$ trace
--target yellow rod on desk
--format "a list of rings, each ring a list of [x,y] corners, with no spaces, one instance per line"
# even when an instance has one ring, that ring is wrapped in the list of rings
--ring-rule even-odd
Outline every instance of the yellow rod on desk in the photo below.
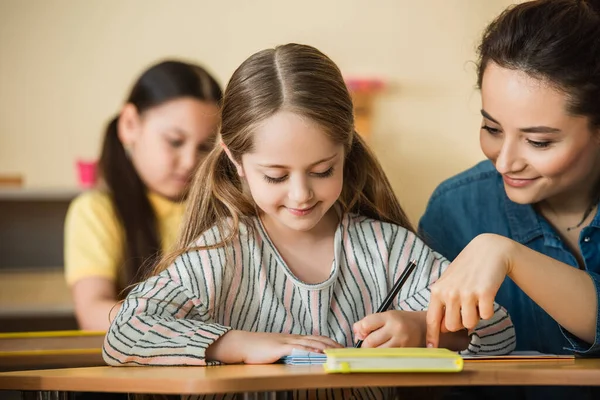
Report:
[[[0,333],[0,339],[21,338],[30,338],[53,337],[60,337],[91,336],[95,336],[104,335],[107,333],[103,331],[94,331],[72,330],[66,331],[51,331],[29,332],[20,332]]]
[[[103,351],[98,348],[88,348],[84,349],[75,349],[53,350],[35,350],[13,351],[0,351],[0,357],[28,356],[55,355],[67,355],[90,354],[99,354]]]

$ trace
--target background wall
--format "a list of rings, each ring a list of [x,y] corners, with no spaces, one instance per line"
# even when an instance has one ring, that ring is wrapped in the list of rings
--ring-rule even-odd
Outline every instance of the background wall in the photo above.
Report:
[[[291,41],[314,45],[329,55],[347,76],[379,77],[388,81],[391,87],[376,100],[372,144],[386,170],[399,197],[412,220],[416,222],[424,210],[428,197],[438,183],[483,158],[478,143],[480,99],[475,87],[475,50],[482,28],[513,0],[385,0],[363,1],[306,0],[293,2],[278,0],[224,0],[220,1],[180,0],[175,2],[163,0],[0,0],[0,173],[22,173],[28,187],[73,187],[76,183],[74,163],[78,157],[92,158],[97,155],[105,122],[117,112],[133,79],[149,64],[166,57],[176,57],[203,63],[225,84],[235,68],[252,53],[264,48]]]

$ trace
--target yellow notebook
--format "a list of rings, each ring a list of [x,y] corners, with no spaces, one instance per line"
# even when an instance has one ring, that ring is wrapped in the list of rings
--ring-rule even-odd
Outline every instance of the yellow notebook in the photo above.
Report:
[[[456,353],[446,349],[436,348],[376,348],[372,349],[364,348],[340,348],[338,349],[328,349],[324,351],[327,357],[324,368],[327,373],[352,373],[357,372],[361,373],[382,372],[460,372],[463,368],[463,358]]]

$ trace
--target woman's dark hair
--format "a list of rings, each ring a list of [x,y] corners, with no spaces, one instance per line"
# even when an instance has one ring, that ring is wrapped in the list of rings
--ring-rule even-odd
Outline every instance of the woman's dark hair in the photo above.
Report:
[[[478,85],[481,89],[484,73],[488,64],[492,62],[504,68],[522,71],[533,77],[544,81],[567,94],[569,102],[567,111],[573,114],[589,117],[592,127],[600,128],[600,0],[538,0],[519,4],[507,9],[489,25],[485,31],[479,48]]]
[[[159,256],[161,248],[156,216],[147,196],[146,187],[139,176],[118,136],[118,115],[108,123],[103,142],[99,163],[99,177],[107,188],[116,213],[124,229],[125,235],[123,269],[117,285],[119,290],[128,287],[143,275],[142,266]],[[140,114],[152,108],[172,100],[185,97],[219,104],[222,97],[221,88],[214,78],[200,66],[177,61],[167,60],[152,66],[144,72],[134,84],[126,101],[134,106]]]
[[[570,114],[588,117],[592,131],[600,129],[600,0],[537,0],[516,5],[507,9],[489,25],[485,31],[479,48],[478,85],[481,88],[486,67],[492,62],[503,68],[522,71],[534,78],[539,79],[567,95],[567,110]],[[583,223],[600,200],[600,182],[594,197],[579,226]]]

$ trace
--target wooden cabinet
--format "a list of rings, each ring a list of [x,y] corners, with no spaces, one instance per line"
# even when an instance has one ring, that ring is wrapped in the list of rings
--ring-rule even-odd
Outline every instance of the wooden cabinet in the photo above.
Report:
[[[63,277],[63,242],[64,220],[70,201],[81,192],[76,189],[59,190],[55,189],[40,190],[16,188],[14,189],[0,189],[0,332],[76,329],[76,325],[69,290]]]
[[[372,133],[373,106],[376,95],[384,88],[384,82],[378,79],[351,78],[346,80],[346,84],[352,97],[355,121],[355,129],[364,139],[368,141]]]

